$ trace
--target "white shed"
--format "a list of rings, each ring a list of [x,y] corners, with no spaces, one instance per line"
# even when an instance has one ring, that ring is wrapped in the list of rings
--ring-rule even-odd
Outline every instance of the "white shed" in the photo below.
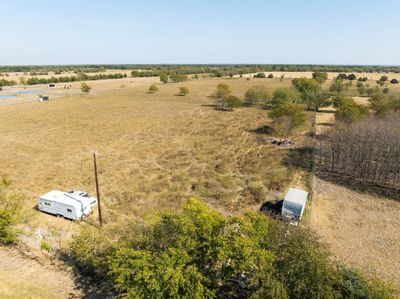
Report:
[[[59,215],[69,219],[75,220],[79,220],[86,216],[92,212],[92,206],[97,205],[97,200],[86,193],[78,191],[65,192],[54,190],[39,196],[38,206],[39,210],[48,213],[55,215]]]
[[[293,188],[289,188],[289,189],[283,201],[282,210],[282,216],[291,219],[291,224],[298,225],[303,215],[307,200],[308,192],[300,189]]]

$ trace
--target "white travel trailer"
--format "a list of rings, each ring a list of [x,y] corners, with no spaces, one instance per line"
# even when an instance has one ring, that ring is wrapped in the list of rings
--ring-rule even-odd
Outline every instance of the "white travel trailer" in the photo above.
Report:
[[[64,192],[56,190],[54,190],[39,196],[38,206],[39,210],[48,213],[61,216],[73,220],[79,220],[83,218],[92,212],[92,207],[97,204],[97,200],[86,193],[85,192],[77,191]]]
[[[298,225],[303,215],[307,200],[308,192],[298,189],[294,188],[290,188],[287,193],[283,201],[282,210],[282,216],[286,217],[286,218],[290,219],[290,223],[294,225]]]

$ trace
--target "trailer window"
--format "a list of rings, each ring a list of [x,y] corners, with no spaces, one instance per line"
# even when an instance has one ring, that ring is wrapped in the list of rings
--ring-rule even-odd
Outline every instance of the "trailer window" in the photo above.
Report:
[[[68,208],[67,211],[68,212],[70,212],[71,214],[72,210]]]

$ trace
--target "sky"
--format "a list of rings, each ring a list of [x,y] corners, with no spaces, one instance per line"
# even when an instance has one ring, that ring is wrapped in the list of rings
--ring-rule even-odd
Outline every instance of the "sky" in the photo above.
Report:
[[[55,0],[0,0],[0,65],[79,64],[329,64],[374,65],[400,65],[400,0],[395,0],[244,0],[129,0]]]

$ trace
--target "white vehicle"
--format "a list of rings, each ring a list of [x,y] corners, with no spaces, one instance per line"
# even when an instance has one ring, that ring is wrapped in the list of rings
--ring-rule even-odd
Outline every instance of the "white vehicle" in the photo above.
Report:
[[[290,223],[297,226],[302,218],[306,204],[308,192],[298,189],[294,188],[290,188],[287,193],[283,201],[282,211],[282,215],[290,220]]]
[[[50,214],[62,216],[69,219],[74,220],[79,220],[90,214],[92,211],[92,207],[97,204],[97,200],[86,193],[81,191],[75,191],[65,192],[54,190],[39,196],[38,206],[39,210]]]

